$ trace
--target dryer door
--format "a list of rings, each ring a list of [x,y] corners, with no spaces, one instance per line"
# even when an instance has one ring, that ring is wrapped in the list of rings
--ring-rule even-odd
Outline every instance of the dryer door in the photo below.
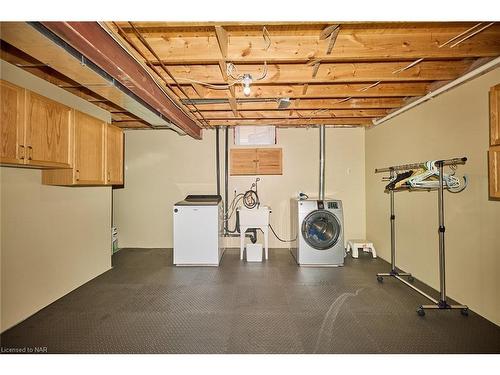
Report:
[[[307,244],[317,250],[326,250],[334,246],[338,241],[341,231],[341,225],[337,217],[329,211],[325,210],[315,210],[308,214],[302,223],[302,235]]]

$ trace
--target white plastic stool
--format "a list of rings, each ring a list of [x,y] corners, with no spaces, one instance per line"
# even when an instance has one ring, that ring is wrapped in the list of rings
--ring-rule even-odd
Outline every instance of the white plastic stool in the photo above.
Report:
[[[347,252],[351,251],[351,254],[353,258],[358,258],[359,254],[358,249],[362,248],[364,252],[371,252],[373,258],[377,258],[376,251],[374,246],[373,243],[366,240],[361,240],[357,239],[359,240],[349,240],[347,243]]]

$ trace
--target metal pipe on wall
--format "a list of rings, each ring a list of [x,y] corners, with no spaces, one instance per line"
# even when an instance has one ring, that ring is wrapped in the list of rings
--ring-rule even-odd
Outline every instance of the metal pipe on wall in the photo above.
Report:
[[[224,215],[225,219],[227,219],[228,209],[228,181],[229,169],[228,162],[229,144],[229,140],[228,127],[226,126],[224,130],[225,132],[224,136],[225,136],[225,153],[224,157],[225,159],[225,168],[224,197],[224,210],[225,214]],[[225,235],[227,235],[227,225],[226,223],[224,233],[225,231]]]
[[[216,127],[215,135],[216,139],[216,174],[217,182],[216,180],[217,191],[217,195],[221,196],[219,195],[221,194],[220,187],[220,154],[219,135],[219,127]]]
[[[325,188],[325,125],[320,125],[319,128],[320,132],[319,145],[319,158],[320,164],[319,162],[320,167],[319,174],[319,200],[324,200]]]

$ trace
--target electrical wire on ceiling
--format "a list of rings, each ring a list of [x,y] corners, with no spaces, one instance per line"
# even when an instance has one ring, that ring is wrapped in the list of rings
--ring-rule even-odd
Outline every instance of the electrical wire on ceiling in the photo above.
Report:
[[[481,32],[495,23],[493,22],[492,22],[488,24],[468,35],[451,45],[450,48],[454,48],[454,47],[468,39],[477,34]]]
[[[266,27],[264,25],[262,32],[263,30],[263,38],[266,43],[266,45],[264,49],[266,51],[269,49],[272,43],[270,35]]]
[[[225,90],[237,84],[241,84],[244,89],[245,96],[248,96],[250,93],[250,84],[254,82],[263,80],[267,77],[268,71],[267,61],[264,61],[263,71],[260,77],[255,78],[249,73],[240,74],[237,68],[234,63],[230,62],[226,64],[226,75],[235,81],[224,84],[213,84],[199,80],[195,80],[187,78],[177,78],[178,80],[183,81],[194,83],[213,89],[218,90]],[[264,48],[264,52],[268,50],[272,43],[270,35],[266,27],[264,26],[262,31],[262,35],[264,40],[266,44]]]
[[[440,48],[446,46],[456,40],[459,39],[459,40],[449,46],[449,48],[453,48],[468,39],[481,32],[495,23],[492,22],[478,29],[483,23],[479,23],[452,38],[437,47]],[[423,61],[424,61],[424,58],[419,58],[414,61],[406,66],[393,71],[392,74],[398,74],[411,68]],[[378,80],[378,82],[360,89],[357,91],[365,91],[376,86],[382,82]]]
[[[424,60],[424,58],[419,58],[408,65],[402,68],[396,70],[391,73],[393,74],[397,74],[402,72],[416,65]]]
[[[378,86],[382,81],[378,81],[370,85],[357,90],[359,92],[365,91],[371,88]]]
[[[460,37],[465,36],[464,39],[460,40],[453,45],[453,46],[457,45],[463,41],[483,30],[487,27],[491,26],[494,23],[491,23],[484,28],[483,29],[474,31],[473,33],[468,36],[466,35],[483,24],[482,22],[481,22],[477,24],[468,29],[452,38],[437,47],[441,48],[451,43],[457,39],[462,38]],[[452,46],[448,47],[452,49]]]

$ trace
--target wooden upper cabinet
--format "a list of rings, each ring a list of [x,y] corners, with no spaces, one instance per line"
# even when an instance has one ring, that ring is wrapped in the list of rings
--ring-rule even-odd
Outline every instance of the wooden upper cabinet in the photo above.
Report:
[[[24,140],[24,128],[25,124],[24,120],[25,110],[25,89],[14,85],[6,81],[0,80],[0,96],[1,100],[0,107],[0,162],[7,164],[24,164],[25,151]]]
[[[75,115],[74,172],[75,184],[87,184],[96,185],[105,183],[105,137],[106,123],[100,120],[80,112],[76,111]]]
[[[73,169],[62,169],[44,170],[42,173],[42,183],[50,185],[71,186],[78,186],[123,185],[123,133],[122,129],[108,124],[91,116],[75,111],[75,120],[73,165]]]
[[[490,89],[490,146],[500,145],[500,83]]]
[[[496,146],[491,146],[488,153],[489,165],[489,194],[490,198],[495,199],[495,200],[500,199],[500,145]]]
[[[105,185],[105,133],[107,124],[103,121],[75,110],[74,132],[72,160],[73,168],[69,169],[62,169],[44,170],[42,173],[42,183],[50,185]]]
[[[237,148],[239,149],[230,149],[230,175],[253,175],[257,174],[257,154],[256,149]]]
[[[109,125],[106,128],[106,184],[117,185],[123,185],[123,158],[124,154],[123,143],[124,143],[123,130],[115,126]]]
[[[282,148],[257,148],[257,174],[262,175],[282,175]]]
[[[26,89],[25,146],[26,157],[25,155],[26,164],[37,166],[67,168],[71,167],[71,143],[73,119],[73,115],[74,111],[70,108]]]
[[[489,169],[488,173],[489,179],[489,196],[491,199],[500,200],[500,83],[490,89],[490,147],[488,153],[488,157]]]
[[[282,175],[282,148],[236,148],[231,150],[230,175]]]

